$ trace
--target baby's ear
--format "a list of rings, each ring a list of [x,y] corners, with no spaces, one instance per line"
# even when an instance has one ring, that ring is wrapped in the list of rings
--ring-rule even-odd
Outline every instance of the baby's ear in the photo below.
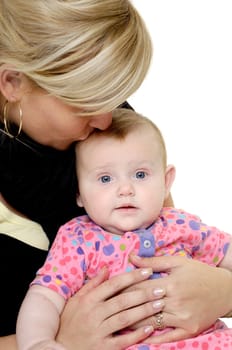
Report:
[[[175,179],[176,171],[175,167],[172,165],[168,165],[165,172],[165,200],[169,196],[172,185]]]
[[[83,207],[83,203],[81,197],[79,193],[77,193],[76,198],[77,205],[80,207]]]

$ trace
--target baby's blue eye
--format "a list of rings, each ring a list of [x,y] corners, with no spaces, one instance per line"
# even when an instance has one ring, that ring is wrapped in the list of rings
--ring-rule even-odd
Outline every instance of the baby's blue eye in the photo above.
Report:
[[[144,171],[139,171],[137,172],[136,173],[136,178],[139,179],[144,179],[146,175]]]
[[[103,183],[107,183],[110,182],[111,178],[109,175],[105,175],[100,177],[100,181]]]

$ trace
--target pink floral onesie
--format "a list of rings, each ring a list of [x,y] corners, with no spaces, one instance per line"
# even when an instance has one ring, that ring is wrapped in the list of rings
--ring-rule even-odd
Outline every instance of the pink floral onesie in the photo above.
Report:
[[[129,261],[129,253],[134,252],[143,257],[170,255],[179,255],[199,260],[213,266],[217,266],[223,259],[230,243],[231,235],[221,231],[214,227],[207,226],[196,216],[174,208],[163,208],[157,220],[149,227],[145,229],[138,229],[132,232],[126,232],[121,236],[107,232],[90,220],[88,216],[81,216],[73,219],[61,227],[49,252],[44,266],[38,270],[37,275],[32,284],[39,284],[52,289],[67,299],[80,289],[87,280],[93,278],[104,265],[108,266],[111,276],[117,275],[123,272],[130,271],[135,268]],[[209,350],[232,349],[232,329],[228,329],[224,323],[218,320],[212,327],[197,337],[175,342],[156,345],[142,343],[131,346],[126,350],[151,350],[155,349],[168,350],[184,349]],[[154,273],[152,278],[162,277],[160,273]],[[158,330],[153,334],[159,334]]]

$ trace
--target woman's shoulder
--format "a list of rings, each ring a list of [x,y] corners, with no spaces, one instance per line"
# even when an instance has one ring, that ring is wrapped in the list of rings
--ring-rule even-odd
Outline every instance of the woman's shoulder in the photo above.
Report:
[[[20,134],[20,138],[12,138],[0,132],[0,161],[1,165],[0,180],[0,191],[7,202],[14,208],[29,218],[41,224],[51,240],[53,239],[59,226],[77,214],[76,195],[76,191],[77,185],[75,167],[75,153],[74,146],[65,151],[56,150],[39,144],[28,137],[25,133]]]

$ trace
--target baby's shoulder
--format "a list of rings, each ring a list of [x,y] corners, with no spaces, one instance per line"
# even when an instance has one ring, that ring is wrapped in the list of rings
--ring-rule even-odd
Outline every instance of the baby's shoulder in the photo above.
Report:
[[[187,221],[190,222],[190,221],[195,222],[201,222],[201,221],[200,217],[194,214],[188,212],[182,209],[180,209],[172,207],[164,207],[161,211],[160,216],[161,220],[168,223],[182,224]]]

